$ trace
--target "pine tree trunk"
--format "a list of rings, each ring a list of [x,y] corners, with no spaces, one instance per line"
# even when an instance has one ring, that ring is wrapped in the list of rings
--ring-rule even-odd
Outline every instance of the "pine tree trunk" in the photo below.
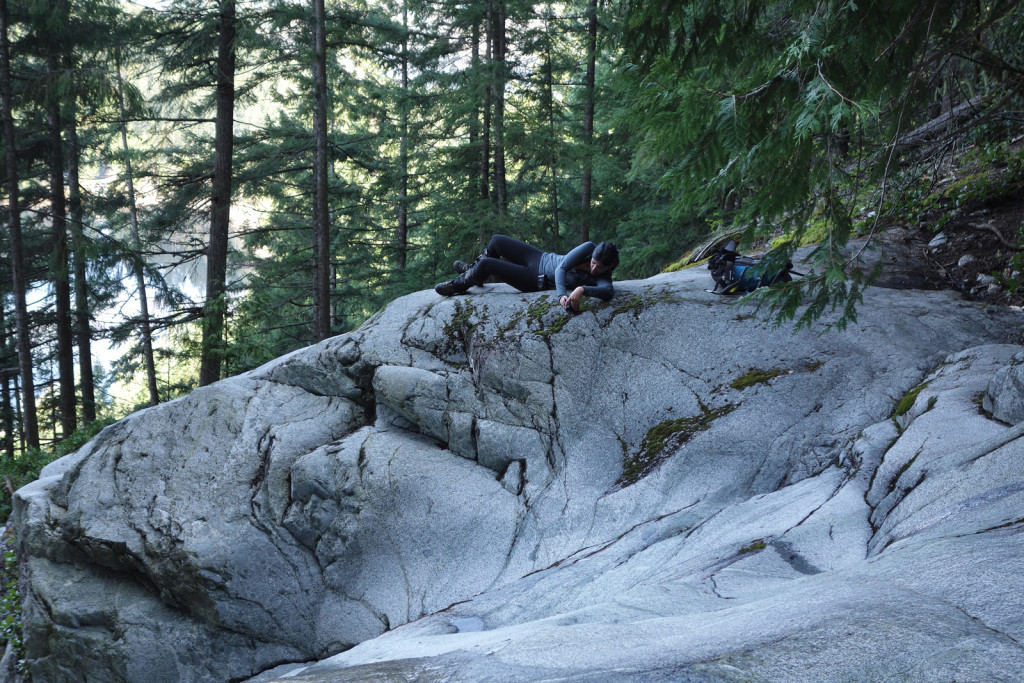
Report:
[[[209,242],[206,255],[207,259],[206,300],[204,309],[200,377],[200,386],[206,386],[219,380],[225,354],[225,320],[227,304],[226,279],[232,181],[233,129],[235,61],[235,0],[221,0],[218,33],[218,53],[216,63],[216,109],[214,155]]]
[[[492,31],[493,43],[493,57],[494,65],[492,86],[493,109],[494,177],[494,199],[495,207],[499,215],[507,214],[507,193],[505,159],[504,134],[505,86],[507,78],[505,59],[506,55],[506,29],[505,0],[494,0],[495,10],[493,15],[494,27]]]
[[[72,242],[75,302],[75,330],[79,361],[79,380],[83,423],[88,424],[96,419],[95,383],[92,366],[90,313],[86,272],[86,241],[83,228],[83,214],[79,167],[80,163],[80,148],[77,131],[76,112],[71,111],[65,130],[69,154],[68,167],[69,223]]]
[[[588,49],[585,82],[583,132],[584,154],[584,165],[582,177],[581,219],[580,242],[590,241],[590,223],[592,203],[592,153],[594,122],[595,95],[597,20],[597,0],[590,0],[588,10]]]
[[[485,46],[485,62],[487,66],[486,84],[483,91],[481,138],[480,171],[480,198],[485,201],[490,200],[490,161],[492,93],[491,85],[493,66],[493,18],[495,0],[488,0],[484,34]]]
[[[543,104],[547,114],[548,134],[548,143],[550,147],[549,171],[550,175],[550,201],[551,221],[550,250],[554,251],[558,250],[560,241],[560,209],[558,193],[557,172],[558,166],[558,138],[555,122],[555,112],[554,81],[554,61],[550,33],[547,33],[545,39],[545,86]],[[550,26],[553,13],[550,1],[547,9],[549,21],[545,22],[546,26]]]
[[[148,294],[141,254],[142,246],[139,228],[137,202],[134,183],[134,175],[127,135],[126,111],[124,104],[123,93],[119,90],[118,95],[120,118],[120,133],[125,162],[125,169],[131,234],[135,260],[133,265],[139,302],[140,332],[150,405],[155,407],[160,401],[156,376],[154,352],[152,340],[152,328],[148,305]],[[116,71],[118,82],[121,82],[120,53],[116,60]]]
[[[0,0],[0,101],[5,149],[8,201],[8,232],[16,324],[17,343],[23,402],[23,441],[26,446],[39,448],[38,418],[36,410],[28,312],[26,302],[27,279],[24,258],[24,249],[18,200],[19,195],[15,129],[12,111],[13,105],[8,29],[7,0]]]
[[[77,427],[74,363],[73,332],[71,317],[71,300],[67,227],[67,209],[65,191],[62,130],[63,128],[59,104],[54,103],[47,107],[49,146],[49,158],[52,243],[51,269],[50,273],[55,292],[55,320],[57,347],[57,361],[60,391],[59,410],[62,438],[67,438]],[[55,56],[51,53],[47,59],[47,70],[52,80],[57,78],[58,70]]]
[[[313,137],[314,141],[313,160],[313,244],[314,257],[313,330],[314,343],[329,338],[331,331],[330,284],[330,230],[328,188],[327,89],[326,58],[326,25],[324,0],[313,0],[313,36],[314,58],[312,67],[313,83]]]
[[[403,3],[403,27],[406,32],[403,36],[401,51],[401,87],[400,124],[399,175],[396,245],[398,269],[405,270],[407,262],[408,224],[408,189],[409,169],[408,158],[409,114],[409,67],[408,44],[408,0]]]
[[[13,374],[10,369],[15,366],[14,359],[8,337],[6,319],[6,312],[0,301],[0,356],[0,390],[2,394],[0,398],[0,424],[4,432],[2,448],[5,455],[8,459],[13,459],[15,454],[14,445],[16,429],[15,417],[11,397],[11,381]]]
[[[471,31],[471,73],[476,77],[480,72],[480,28],[478,22],[474,22]],[[476,150],[481,138],[480,131],[480,125],[481,113],[480,109],[475,108],[472,114],[469,126],[469,146],[471,150]],[[476,180],[477,174],[474,170],[470,169],[468,173],[468,186],[472,189]]]

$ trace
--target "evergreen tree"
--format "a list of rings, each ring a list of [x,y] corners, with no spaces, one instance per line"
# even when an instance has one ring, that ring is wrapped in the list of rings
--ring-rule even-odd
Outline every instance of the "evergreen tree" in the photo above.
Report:
[[[206,253],[206,301],[204,307],[201,365],[199,382],[202,387],[221,379],[221,370],[226,344],[224,328],[227,305],[227,262],[233,178],[232,174],[234,131],[236,44],[236,9],[234,0],[220,0],[217,27],[217,54],[215,64],[216,114],[209,238]]]
[[[3,430],[2,449],[6,458],[11,459],[15,458],[15,448],[17,432],[14,405],[11,394],[12,388],[12,383],[16,378],[16,372],[11,372],[10,368],[17,368],[16,352],[9,341],[14,335],[10,334],[8,329],[6,308],[7,302],[6,292],[0,299],[0,426]]]
[[[121,69],[120,48],[115,53],[115,72],[119,86],[118,95],[119,132],[124,159],[125,174],[131,243],[134,254],[131,262],[136,284],[136,292],[139,303],[139,328],[149,405],[157,405],[160,400],[156,377],[152,322],[150,317],[148,289],[141,255],[143,247],[140,233],[138,205],[134,182],[134,171],[127,133],[127,113]]]
[[[26,296],[29,280],[26,270],[25,252],[21,221],[17,139],[13,115],[13,91],[9,41],[10,26],[7,0],[0,0],[0,115],[3,125],[8,215],[9,256],[11,264],[11,277],[15,312],[18,360],[22,390],[22,406],[24,441],[29,447],[39,448],[39,433],[35,399],[33,363],[30,338],[31,331],[26,301]]]
[[[595,79],[597,59],[597,44],[598,14],[597,0],[588,0],[587,13],[587,37],[586,72],[584,86],[583,135],[582,143],[584,147],[584,162],[582,175],[581,220],[580,241],[590,240],[590,224],[592,201],[593,166],[591,153],[594,131]]]
[[[42,32],[45,37],[46,90],[45,103],[47,125],[51,220],[53,253],[51,257],[50,274],[54,289],[55,309],[55,321],[60,390],[60,418],[63,438],[69,436],[77,427],[71,299],[71,282],[69,264],[66,191],[64,179],[65,165],[63,133],[64,121],[61,110],[61,95],[68,90],[60,85],[64,71],[58,66],[63,57],[59,51],[64,43],[61,29],[69,27],[67,3],[62,0],[46,7],[49,11],[42,19],[49,30]]]
[[[840,327],[855,318],[855,306],[876,270],[867,270],[841,249],[855,232],[854,214],[864,187],[886,186],[902,136],[925,121],[937,88],[930,76],[945,61],[961,54],[971,61],[991,51],[985,46],[995,27],[1020,11],[1018,2],[919,2],[907,0],[828,3],[782,0],[764,3],[735,2],[666,4],[652,0],[628,0],[622,4],[626,25],[621,34],[635,84],[632,91],[634,120],[641,139],[633,167],[655,171],[681,207],[717,216],[726,226],[746,230],[747,239],[784,233],[790,240],[773,258],[788,259],[811,224],[820,224],[824,237],[812,255],[814,273],[787,286],[766,291],[771,309],[783,319],[793,319],[806,295],[812,303],[799,314],[798,325],[808,325],[832,307],[841,307]]]
[[[328,152],[328,120],[326,24],[326,13],[324,0],[312,0],[312,66],[313,113],[312,130],[313,140],[312,169],[312,222],[314,263],[313,292],[313,341],[322,341],[331,335],[331,283],[330,224],[328,186],[328,174],[330,159]]]
[[[67,120],[65,136],[68,149],[68,205],[74,287],[75,336],[79,360],[79,379],[83,422],[87,424],[96,420],[96,401],[92,354],[92,332],[88,291],[87,266],[87,243],[83,226],[85,221],[80,177],[81,159],[81,149],[76,118],[77,110],[72,102]]]

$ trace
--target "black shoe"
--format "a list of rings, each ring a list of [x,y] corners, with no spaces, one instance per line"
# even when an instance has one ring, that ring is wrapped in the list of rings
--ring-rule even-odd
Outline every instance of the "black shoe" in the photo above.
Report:
[[[490,255],[485,248],[484,252],[476,257],[473,262],[468,263],[461,260],[457,260],[453,262],[453,267],[456,273],[462,274],[475,266],[480,260]]]
[[[435,286],[435,291],[442,296],[449,296],[465,293],[470,287],[482,285],[487,276],[481,270],[481,264],[479,259],[470,264],[457,278],[446,282],[440,283]]]
[[[449,281],[440,283],[435,286],[435,292],[442,296],[448,297],[459,294],[463,294],[469,289],[470,285],[464,281],[464,277],[460,277]]]

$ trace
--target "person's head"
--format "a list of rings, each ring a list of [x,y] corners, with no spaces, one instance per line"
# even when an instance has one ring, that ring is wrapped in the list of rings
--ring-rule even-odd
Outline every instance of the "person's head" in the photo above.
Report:
[[[619,263],[619,252],[617,247],[614,243],[605,241],[597,245],[591,255],[591,273],[595,275],[611,273]]]

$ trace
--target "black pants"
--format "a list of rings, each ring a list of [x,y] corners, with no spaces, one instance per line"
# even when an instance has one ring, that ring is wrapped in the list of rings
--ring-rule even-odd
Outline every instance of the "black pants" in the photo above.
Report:
[[[540,290],[538,279],[540,262],[543,251],[524,242],[502,235],[493,235],[486,249],[487,256],[481,258],[477,265],[478,272],[482,277],[491,277],[508,284],[522,292],[535,292]]]

